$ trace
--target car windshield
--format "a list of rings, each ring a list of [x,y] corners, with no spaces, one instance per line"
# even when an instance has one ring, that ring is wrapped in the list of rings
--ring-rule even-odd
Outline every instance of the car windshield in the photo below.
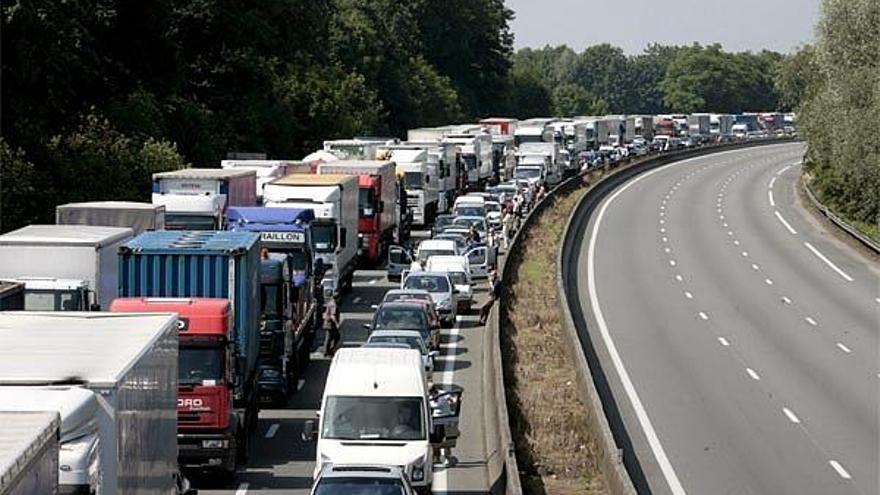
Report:
[[[421,338],[414,336],[396,336],[389,335],[385,336],[373,336],[368,339],[368,343],[375,344],[375,343],[388,344],[405,344],[410,348],[418,351],[423,354],[425,354],[425,349]]]
[[[424,310],[421,308],[384,307],[379,309],[374,320],[374,328],[404,330],[421,329],[426,327],[427,323]]]
[[[431,301],[430,295],[422,293],[390,293],[385,296],[383,302],[390,302],[410,300],[414,300]]]
[[[199,384],[206,380],[220,381],[223,376],[223,362],[224,352],[222,348],[216,347],[181,347],[179,351],[178,369],[179,373],[179,383],[185,385]]]
[[[335,223],[312,224],[312,234],[313,246],[317,252],[332,252],[335,250],[337,243],[337,231]]]
[[[439,292],[450,292],[449,283],[445,277],[435,276],[415,275],[407,278],[403,288],[410,289],[418,289],[436,293]]]
[[[402,441],[425,440],[427,437],[425,425],[424,399],[419,397],[369,397],[347,396],[329,396],[326,400],[322,425],[322,438],[344,440],[383,440]]]
[[[399,479],[390,478],[348,477],[332,477],[320,479],[317,483],[314,490],[314,495],[406,495],[406,490],[402,483]]]
[[[452,223],[454,217],[446,215],[436,216],[434,224],[436,230],[442,230],[443,227],[448,225]]]
[[[518,179],[523,179],[540,178],[540,169],[529,169],[517,168],[515,171],[515,177]]]
[[[459,206],[455,208],[455,216],[483,216],[485,213],[485,208],[481,206]]]

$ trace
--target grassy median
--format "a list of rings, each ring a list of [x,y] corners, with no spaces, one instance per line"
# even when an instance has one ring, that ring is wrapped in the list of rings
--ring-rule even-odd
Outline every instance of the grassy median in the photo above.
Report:
[[[524,238],[520,254],[512,261],[508,291],[501,314],[501,342],[510,418],[524,494],[607,494],[606,485],[599,469],[595,443],[588,431],[586,405],[581,402],[577,384],[574,364],[565,349],[570,344],[564,334],[559,313],[555,274],[558,251],[569,214],[588,188],[584,185],[556,197],[555,203],[544,209]]]

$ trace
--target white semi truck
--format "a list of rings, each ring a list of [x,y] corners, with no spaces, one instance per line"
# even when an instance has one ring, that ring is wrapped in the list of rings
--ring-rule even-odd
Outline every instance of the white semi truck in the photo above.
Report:
[[[432,158],[427,147],[407,145],[397,145],[383,148],[379,151],[379,157],[393,161],[396,165],[397,176],[402,177],[407,199],[406,204],[411,213],[414,225],[426,226],[431,224],[439,210],[440,190],[440,175],[437,157]]]
[[[131,228],[76,225],[32,225],[0,235],[0,278],[17,280],[25,285],[25,309],[48,311],[83,311],[107,308],[118,292],[118,268],[117,253],[119,248],[134,236]]]
[[[256,174],[253,170],[227,169],[205,169],[194,168],[153,174],[152,203],[166,207],[166,230],[223,230],[226,210],[230,206],[257,206],[256,185]]]
[[[57,413],[43,412],[5,412],[0,405],[0,472],[0,495],[20,495],[53,494],[58,493],[58,439],[59,419]]]
[[[491,134],[481,131],[476,133],[455,133],[449,134],[444,138],[445,142],[457,145],[467,179],[466,186],[468,190],[483,190],[483,186],[489,182],[493,175],[493,143]]]
[[[563,162],[558,143],[552,142],[550,143],[523,143],[519,148],[517,152],[517,170],[527,163],[533,164],[537,162],[532,157],[542,157],[546,166],[542,179],[550,185],[555,185],[561,181],[565,172],[565,165]]]
[[[1,312],[0,317],[0,387],[9,388],[25,387],[31,392],[34,388],[79,387],[94,395],[99,406],[92,409],[91,418],[63,413],[66,420],[74,419],[82,424],[61,426],[69,434],[61,440],[69,447],[83,451],[91,444],[95,424],[98,437],[98,487],[89,486],[83,493],[94,491],[103,495],[142,493],[173,495],[176,491],[177,452],[178,317],[172,313],[132,314],[81,313]],[[56,402],[47,399],[43,410],[58,411]]]
[[[144,231],[165,229],[165,206],[148,203],[113,201],[73,203],[56,206],[56,225],[85,225],[115,227],[131,227],[136,235]]]
[[[331,296],[334,291],[351,289],[357,259],[358,243],[358,206],[359,190],[357,177],[352,175],[334,175],[292,174],[268,183],[264,190],[264,205],[268,207],[280,207],[312,209],[316,217],[311,225],[313,248],[322,265],[320,269],[324,271],[322,285],[325,296]]]

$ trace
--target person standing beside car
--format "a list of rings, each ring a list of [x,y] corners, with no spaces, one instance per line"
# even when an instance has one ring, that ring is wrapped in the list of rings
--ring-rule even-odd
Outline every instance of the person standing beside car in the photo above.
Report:
[[[341,337],[338,304],[337,306],[338,293],[334,292],[332,296],[326,300],[324,307],[323,319],[324,323],[324,328],[327,332],[325,348],[325,357],[332,357],[341,342]]]

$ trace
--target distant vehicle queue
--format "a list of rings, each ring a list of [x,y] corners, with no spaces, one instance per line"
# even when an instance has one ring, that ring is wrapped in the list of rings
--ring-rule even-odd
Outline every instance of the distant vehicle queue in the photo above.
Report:
[[[116,494],[134,486],[156,493],[194,493],[178,468],[219,471],[231,479],[245,466],[260,407],[284,407],[309,363],[322,328],[338,332],[337,302],[352,287],[355,268],[383,266],[400,288],[388,291],[375,309],[364,346],[341,348],[329,339],[326,348],[332,359],[317,422],[308,422],[302,439],[316,442],[315,492],[342,493],[366,479],[393,490],[374,493],[430,493],[435,463],[454,462],[448,451],[456,445],[462,391],[440,388],[433,380],[442,327],[455,326],[458,316],[474,310],[476,280],[489,278],[529,209],[553,187],[577,172],[632,157],[719,142],[796,134],[793,114],[695,114],[528,119],[486,118],[478,123],[409,130],[406,140],[365,137],[331,141],[302,160],[224,160],[219,168],[182,170],[154,174],[151,203],[93,202],[57,206],[57,225],[32,225],[0,236],[0,409],[0,413],[43,412],[18,422],[24,445],[34,444],[51,452],[57,476],[40,476],[34,493],[93,493]],[[32,469],[35,449],[27,448],[12,469]],[[55,342],[53,355],[31,356],[40,339]],[[147,380],[163,387],[131,391],[124,380]],[[141,414],[142,422],[123,420],[130,414]],[[28,368],[27,361],[52,364]],[[109,408],[98,404],[112,396]]]

